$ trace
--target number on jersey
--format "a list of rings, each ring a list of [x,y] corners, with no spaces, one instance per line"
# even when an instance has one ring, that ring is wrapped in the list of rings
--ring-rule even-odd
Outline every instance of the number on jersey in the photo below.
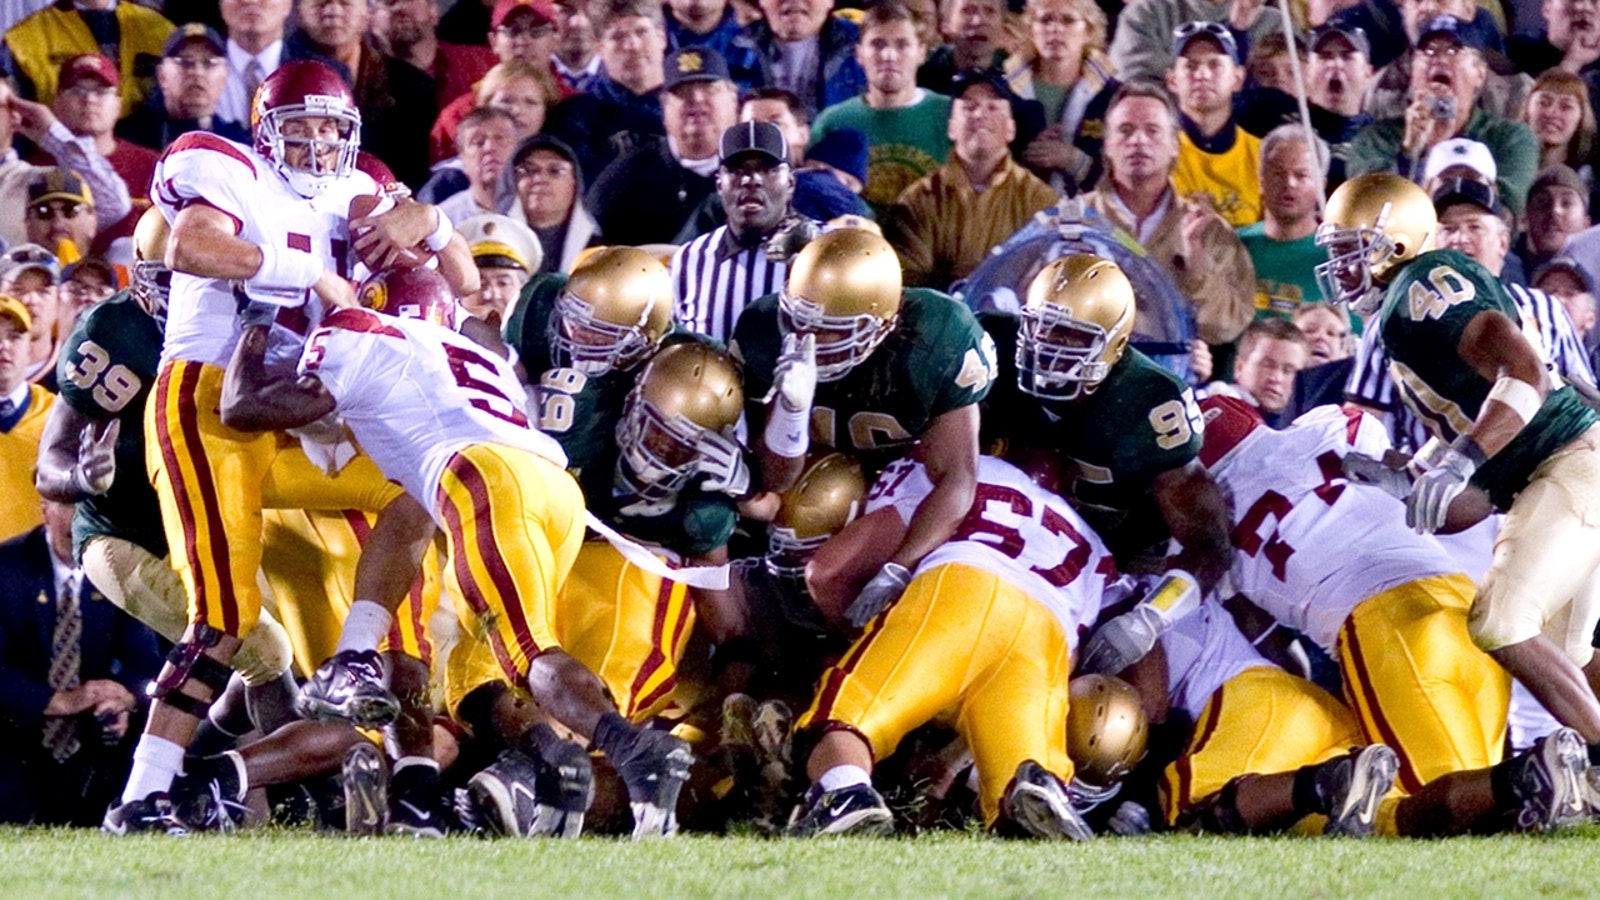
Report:
[[[563,433],[569,430],[573,424],[576,405],[575,397],[585,388],[588,376],[579,370],[563,367],[548,370],[541,376],[537,391],[539,406],[539,429],[547,433]]]
[[[858,450],[870,450],[902,445],[910,442],[913,437],[892,414],[863,410],[852,415],[847,423],[850,445]],[[840,446],[837,442],[837,410],[824,406],[814,406],[812,410],[811,427],[811,439],[828,446]]]
[[[1287,497],[1275,491],[1269,490],[1259,497],[1241,519],[1232,534],[1233,542],[1239,551],[1253,557],[1260,555],[1265,557],[1275,578],[1285,582],[1287,564],[1296,549],[1281,538],[1277,524],[1268,535],[1262,536],[1262,528],[1270,520],[1281,522],[1293,511],[1294,505]],[[1316,461],[1323,479],[1322,485],[1313,490],[1313,495],[1331,507],[1343,492],[1348,482],[1343,478],[1341,457],[1331,449],[1318,456]]]
[[[972,390],[983,390],[998,376],[998,355],[992,338],[986,331],[982,337],[979,347],[968,349],[963,358],[963,365],[956,379],[956,386]]]
[[[1427,277],[1432,289],[1418,281],[1411,284],[1407,294],[1409,316],[1414,321],[1439,318],[1450,307],[1473,299],[1476,295],[1476,286],[1451,266],[1442,265],[1432,268]]]
[[[509,398],[493,383],[473,374],[473,368],[487,371],[492,379],[495,370],[493,364],[486,358],[472,350],[451,344],[444,344],[442,348],[447,358],[449,366],[458,386],[470,394],[477,394],[468,399],[472,407],[520,427],[529,427],[529,421],[517,404]]]
[[[1203,433],[1203,418],[1191,390],[1185,389],[1181,400],[1170,400],[1151,409],[1148,419],[1156,434],[1156,445],[1163,450],[1171,450],[1187,445],[1196,434]]]
[[[1013,521],[1030,519],[1050,533],[1066,539],[1073,546],[1056,565],[1048,567],[1034,566],[1029,568],[1055,587],[1062,588],[1076,579],[1092,555],[1092,547],[1064,516],[1045,504],[1036,514],[1033,501],[1021,491],[1002,485],[979,483],[973,505],[952,536],[951,541],[972,541],[984,544],[1012,559],[1018,559],[1026,547],[1026,541],[1019,529],[1000,520],[1009,512]],[[1001,509],[991,509],[991,504],[999,504]]]
[[[110,365],[110,353],[93,341],[84,341],[79,345],[76,355],[68,361],[65,372],[68,380],[79,388],[90,392],[94,400],[108,413],[117,414],[138,394],[143,382],[123,364]]]

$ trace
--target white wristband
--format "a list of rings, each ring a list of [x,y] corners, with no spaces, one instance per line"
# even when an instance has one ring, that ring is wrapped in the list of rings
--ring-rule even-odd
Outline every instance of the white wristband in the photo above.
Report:
[[[803,457],[809,447],[808,410],[790,411],[781,400],[771,405],[763,435],[764,442],[769,450],[778,456],[791,459]]]
[[[449,243],[454,231],[451,221],[438,207],[434,207],[438,220],[438,224],[434,231],[424,239],[424,244],[434,253],[441,252]]]
[[[262,254],[262,263],[256,273],[246,281],[252,286],[301,290],[309,289],[321,276],[325,268],[322,260],[310,253],[279,248],[270,244],[263,244],[258,247]]]
[[[1537,389],[1526,382],[1510,376],[1502,376],[1496,380],[1486,399],[1497,401],[1507,406],[1520,417],[1524,424],[1532,420],[1544,403]]]

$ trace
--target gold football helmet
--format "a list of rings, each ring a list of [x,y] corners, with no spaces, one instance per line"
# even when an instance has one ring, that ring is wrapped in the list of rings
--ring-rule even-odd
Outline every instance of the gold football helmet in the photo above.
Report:
[[[743,407],[742,376],[730,356],[706,343],[687,341],[663,348],[645,366],[629,396],[615,435],[622,451],[618,471],[625,487],[639,496],[652,501],[666,500],[680,490],[694,473],[703,440],[711,433],[730,439]]]
[[[1134,325],[1136,305],[1133,287],[1118,265],[1110,260],[1088,254],[1073,254],[1057,259],[1045,266],[1030,284],[1021,313],[1016,352],[1018,388],[1029,394],[1047,399],[1072,400],[1094,391],[1124,354]]]
[[[672,311],[672,288],[667,268],[645,251],[629,247],[608,247],[594,254],[572,272],[565,291],[556,299],[551,325],[551,338],[557,364],[571,367],[590,375],[630,369],[645,360],[655,350],[670,327]]]
[[[786,287],[779,297],[780,321],[782,331],[816,335],[816,358],[819,381],[835,381],[866,360],[893,330],[901,303],[902,279],[899,261],[892,247],[882,237],[864,229],[846,228],[822,234],[805,246],[790,264]]]
[[[164,262],[170,227],[160,211],[151,206],[138,220],[133,236],[134,263],[131,275],[131,295],[153,317],[164,323],[170,291],[172,272]]]
[[[1428,194],[1416,183],[1391,173],[1369,173],[1346,180],[1329,198],[1322,223],[1315,233],[1315,244],[1328,250],[1328,261],[1315,266],[1315,275],[1325,296],[1349,304],[1355,312],[1366,317],[1379,309],[1392,270],[1430,248],[1437,229],[1436,213]]]
[[[1137,692],[1124,680],[1104,675],[1085,675],[1071,680],[1070,701],[1067,726],[1068,750],[1075,767],[1075,779],[1097,788],[1112,788],[1135,767],[1145,754],[1148,735],[1148,723]]]
[[[781,495],[781,505],[776,517],[768,528],[769,539],[768,566],[775,574],[795,576],[802,574],[804,565],[827,540],[856,518],[864,504],[868,487],[860,463],[852,457],[836,452],[812,454],[795,484]]]

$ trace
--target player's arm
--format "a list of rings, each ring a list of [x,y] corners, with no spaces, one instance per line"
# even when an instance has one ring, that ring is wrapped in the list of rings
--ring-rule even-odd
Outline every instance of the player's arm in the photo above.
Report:
[[[115,476],[115,445],[120,429],[120,420],[114,418],[100,424],[84,415],[65,401],[53,403],[42,431],[34,485],[42,496],[61,503],[72,503],[108,491]]]
[[[868,513],[856,519],[822,545],[806,567],[805,576],[808,590],[818,608],[831,622],[842,621],[846,609],[856,597],[864,584],[890,560],[906,535],[906,525],[896,508],[889,506]]]
[[[436,206],[420,203],[408,197],[398,199],[392,208],[382,213],[349,220],[348,226],[358,255],[375,271],[394,265],[402,255],[421,244],[438,255],[439,271],[459,297],[476,292],[480,286],[478,273],[465,240],[455,232],[447,216]]]
[[[439,274],[444,278],[458,298],[468,296],[479,291],[481,287],[480,273],[472,257],[470,248],[463,237],[458,233],[453,233],[445,248],[437,254]]]
[[[1489,310],[1477,314],[1467,323],[1457,347],[1458,356],[1481,376],[1494,384],[1467,437],[1481,450],[1484,457],[1492,457],[1513,440],[1533,417],[1550,392],[1550,382],[1545,365],[1515,322],[1500,312]]]
[[[354,293],[349,283],[324,267],[321,260],[309,253],[261,246],[236,236],[234,217],[219,209],[199,202],[185,207],[175,217],[167,246],[165,262],[169,268],[199,277],[243,281],[247,287],[312,290],[330,306],[356,306]]]
[[[1182,551],[1167,562],[1170,568],[1179,568],[1193,573],[1207,592],[1212,591],[1230,568],[1232,548],[1227,528],[1231,517],[1227,503],[1219,487],[1197,459],[1155,476],[1152,487],[1154,497],[1171,534],[1182,547]]]
[[[267,372],[265,362],[269,331],[268,325],[254,324],[244,328],[225,374],[220,412],[223,424],[242,431],[262,431],[281,430],[305,425],[320,419],[335,409],[335,399],[315,376],[275,377]]]

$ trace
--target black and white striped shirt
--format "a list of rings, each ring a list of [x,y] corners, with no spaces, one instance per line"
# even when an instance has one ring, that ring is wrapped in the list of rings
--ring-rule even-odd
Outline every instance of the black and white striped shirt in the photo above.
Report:
[[[670,273],[674,289],[674,320],[680,326],[726,343],[742,310],[756,299],[782,289],[787,275],[787,264],[769,260],[761,247],[750,248],[740,247],[724,224],[677,249],[670,264]]]
[[[1552,370],[1567,380],[1594,386],[1595,378],[1589,359],[1565,309],[1559,301],[1543,291],[1515,284],[1503,284],[1521,315],[1521,329]],[[1415,451],[1429,438],[1426,429],[1397,398],[1389,373],[1387,357],[1377,340],[1377,322],[1372,321],[1363,336],[1346,389],[1346,400],[1386,412],[1395,447]]]

